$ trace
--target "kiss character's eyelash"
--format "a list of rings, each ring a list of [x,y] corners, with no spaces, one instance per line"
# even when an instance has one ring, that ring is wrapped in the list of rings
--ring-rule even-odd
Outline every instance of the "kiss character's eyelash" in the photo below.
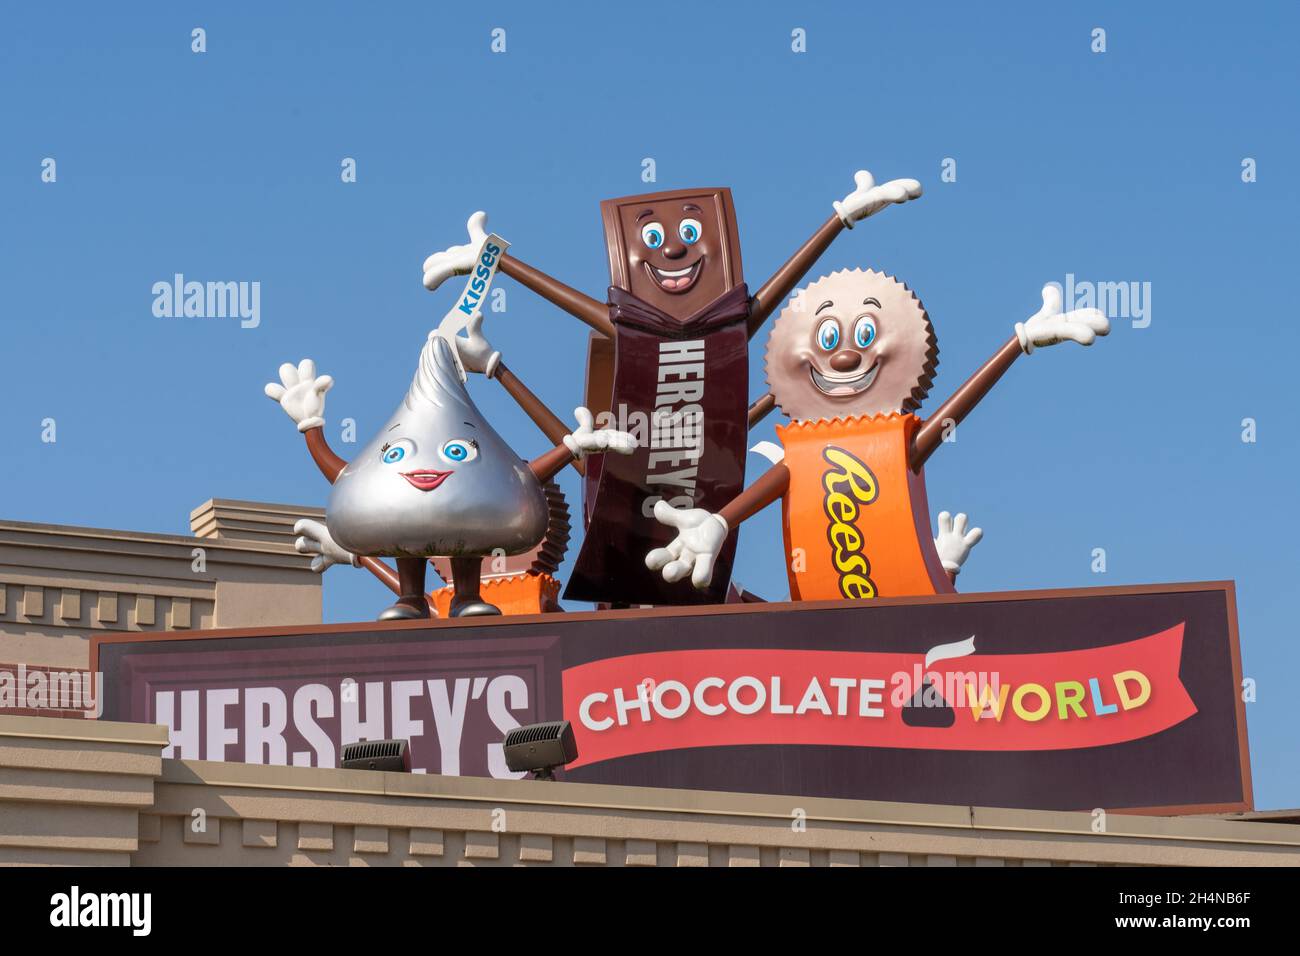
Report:
[[[381,454],[387,451],[391,446],[391,444],[386,442],[381,448]]]

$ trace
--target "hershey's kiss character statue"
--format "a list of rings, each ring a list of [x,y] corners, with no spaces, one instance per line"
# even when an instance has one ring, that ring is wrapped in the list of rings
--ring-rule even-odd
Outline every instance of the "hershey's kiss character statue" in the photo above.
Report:
[[[325,393],[334,385],[331,376],[318,376],[312,360],[280,366],[281,384],[268,384],[264,390],[297,424],[318,467],[333,484],[324,525],[303,523],[299,533],[311,533],[301,549],[332,557],[323,566],[345,560],[358,566],[365,558],[396,557],[401,596],[379,619],[429,618],[430,610],[424,589],[427,558],[449,557],[455,590],[450,603],[450,616],[497,614],[499,609],[481,599],[479,586],[481,558],[494,554],[516,555],[534,548],[544,538],[550,509],[542,486],[569,462],[597,450],[628,454],[635,445],[630,435],[608,429],[593,430],[591,414],[580,408],[576,412],[580,425],[550,451],[528,463],[521,460],[484,418],[465,389],[448,340],[436,332],[429,334],[407,395],[388,421],[351,462],[343,461],[329,447],[323,433]]]
[[[717,604],[725,598],[736,541],[732,533],[715,556],[711,580],[698,590],[650,572],[641,559],[647,549],[668,543],[672,533],[653,518],[657,505],[716,511],[743,489],[747,429],[772,408],[770,398],[748,403],[748,342],[840,232],[889,205],[918,197],[922,189],[916,180],[904,179],[877,185],[869,172],[857,172],[854,190],[833,205],[834,212],[752,296],[743,279],[739,230],[729,188],[684,189],[605,200],[601,205],[611,282],[605,303],[585,295],[507,253],[501,256],[500,270],[594,329],[588,375],[588,406],[648,435],[632,455],[614,460],[599,456],[587,465],[584,484],[586,534],[564,597],[617,604]],[[432,291],[450,276],[466,274],[476,267],[486,216],[480,212],[469,219],[470,242],[431,255],[424,264],[424,285]],[[511,382],[502,382],[518,398]]]
[[[966,531],[964,515],[953,521],[941,513],[939,539],[930,537],[923,468],[948,429],[960,423],[1019,356],[1068,340],[1087,346],[1110,329],[1105,316],[1093,308],[1062,314],[1059,288],[1044,286],[1042,309],[1016,327],[1010,339],[927,420],[914,414],[931,387],[938,358],[937,340],[928,315],[916,295],[899,280],[872,270],[837,271],[799,291],[774,324],[766,351],[767,381],[775,400],[792,421],[776,429],[783,448],[765,442],[757,448],[776,463],[739,496],[716,512],[656,505],[655,516],[677,534],[667,546],[648,552],[645,564],[671,581],[690,577],[695,587],[707,587],[714,563],[731,529],[778,498],[782,500],[786,554],[800,558],[786,564],[793,600],[865,599],[949,592],[969,549],[979,540],[980,530]]]

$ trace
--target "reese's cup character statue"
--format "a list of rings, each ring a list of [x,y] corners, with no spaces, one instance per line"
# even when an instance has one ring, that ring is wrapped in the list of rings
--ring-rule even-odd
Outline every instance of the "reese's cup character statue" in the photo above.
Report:
[[[466,391],[451,342],[437,331],[430,333],[406,397],[375,436],[350,463],[341,459],[329,448],[323,432],[325,393],[334,385],[331,376],[318,376],[312,360],[280,366],[280,384],[268,384],[264,390],[297,424],[318,467],[333,484],[324,523],[307,520],[296,525],[298,551],[317,554],[313,567],[320,572],[336,562],[367,567],[400,595],[380,616],[380,620],[430,617],[430,607],[424,591],[426,561],[431,557],[446,557],[453,588],[445,610],[452,617],[501,613],[480,594],[480,565],[485,556],[532,552],[555,526],[554,503],[543,486],[570,461],[596,451],[630,452],[635,442],[630,435],[609,429],[593,430],[591,414],[579,408],[580,425],[550,451],[529,462],[522,461],[483,417]],[[377,557],[396,557],[397,575]]]
[[[656,506],[716,511],[742,491],[747,428],[773,407],[770,398],[748,405],[748,342],[840,232],[888,205],[920,196],[916,180],[897,180],[877,186],[868,172],[855,175],[855,189],[834,206],[835,213],[752,296],[743,279],[739,232],[730,190],[723,188],[677,190],[612,199],[601,203],[611,280],[605,303],[589,297],[505,253],[499,269],[594,329],[588,373],[588,406],[644,438],[632,454],[615,459],[597,455],[585,468],[583,517],[587,530],[564,598],[618,604],[713,604],[724,599],[736,542],[729,534],[715,553],[711,579],[697,590],[650,572],[641,559],[647,549],[667,544],[672,532],[654,519]],[[475,253],[484,234],[485,213],[476,213],[469,220],[470,243],[433,254],[424,262],[426,288],[435,289],[450,275],[468,274],[479,266]],[[540,425],[545,418],[527,389],[507,375],[501,381]]]
[[[937,340],[928,315],[915,294],[896,278],[871,270],[838,271],[798,291],[772,328],[766,351],[767,381],[773,397],[791,422],[776,429],[784,450],[768,444],[775,464],[740,495],[715,512],[656,504],[655,516],[677,534],[665,547],[649,551],[645,564],[671,582],[690,577],[696,587],[707,587],[724,542],[736,525],[780,497],[791,595],[794,600],[853,599],[933,594],[951,591],[957,571],[981,533],[941,514],[939,539],[931,538],[922,468],[949,429],[959,424],[1019,356],[1069,339],[1085,346],[1110,330],[1105,316],[1093,308],[1062,314],[1059,288],[1044,287],[1042,309],[1016,327],[1013,336],[927,420],[915,414],[931,386],[938,359]]]

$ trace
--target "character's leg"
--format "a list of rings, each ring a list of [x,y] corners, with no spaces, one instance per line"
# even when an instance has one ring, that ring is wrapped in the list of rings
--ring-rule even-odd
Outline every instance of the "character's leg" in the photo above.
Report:
[[[423,619],[432,616],[424,591],[426,558],[418,557],[397,559],[400,587],[400,595],[398,601],[381,613],[379,620]]]
[[[502,612],[495,606],[482,600],[480,592],[481,558],[477,557],[451,557],[453,593],[449,611],[450,617],[492,615],[498,615]]]

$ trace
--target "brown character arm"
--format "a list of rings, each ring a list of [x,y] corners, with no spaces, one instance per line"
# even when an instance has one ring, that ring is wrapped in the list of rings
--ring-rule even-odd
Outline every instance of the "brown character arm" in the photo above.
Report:
[[[833,214],[777,271],[758,291],[751,299],[750,316],[748,323],[748,333],[751,340],[768,318],[779,306],[845,227],[838,214]]]
[[[544,484],[550,480],[574,458],[573,453],[562,443],[558,443],[556,447],[529,462],[529,467],[538,481]]]
[[[597,331],[611,338],[616,334],[610,318],[608,306],[566,285],[507,253],[500,260],[501,271],[565,311],[573,315]]]
[[[570,433],[571,429],[530,390],[502,361],[498,363],[491,376],[500,382],[507,392],[516,402],[549,440],[561,446],[564,436]],[[585,475],[585,462],[574,458],[571,463],[578,473]]]
[[[947,400],[924,422],[915,435],[911,455],[911,468],[918,472],[942,441],[946,424],[957,425],[967,416],[1023,352],[1016,334],[1012,337]]]
[[[325,438],[322,426],[308,429],[305,435],[308,449],[313,459],[322,473],[333,484],[341,472],[346,467],[347,462],[336,455],[329,446]]]
[[[747,428],[752,429],[764,420],[776,406],[776,400],[772,394],[768,393],[758,399],[750,406],[748,411]]]
[[[789,488],[790,470],[784,463],[778,463],[769,469],[739,495],[720,510],[719,514],[727,523],[728,529],[734,529],[742,522],[782,497]]]

